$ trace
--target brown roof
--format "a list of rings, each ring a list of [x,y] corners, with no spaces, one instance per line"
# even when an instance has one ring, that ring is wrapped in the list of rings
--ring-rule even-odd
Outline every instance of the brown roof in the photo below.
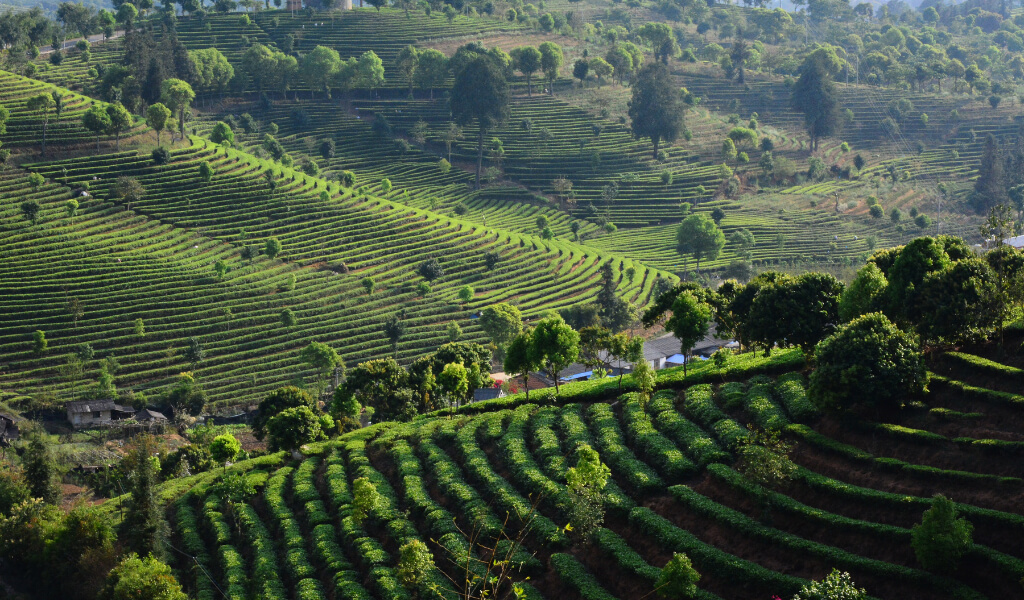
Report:
[[[129,406],[123,406],[117,404],[111,400],[85,400],[69,402],[66,405],[67,411],[72,414],[77,413],[86,413],[102,411],[113,411],[134,413],[135,409]]]

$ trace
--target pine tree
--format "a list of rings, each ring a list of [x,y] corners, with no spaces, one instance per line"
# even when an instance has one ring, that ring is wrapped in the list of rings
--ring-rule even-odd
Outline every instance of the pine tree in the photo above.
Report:
[[[129,497],[126,503],[126,510],[121,526],[120,536],[125,542],[128,549],[141,555],[161,554],[160,544],[163,524],[154,488],[158,482],[157,471],[158,467],[154,460],[157,449],[156,439],[151,436],[145,435],[139,438],[124,460],[129,470]]]
[[[61,492],[58,482],[58,467],[48,440],[45,436],[45,432],[39,429],[33,428],[27,436],[28,443],[23,458],[23,466],[26,480],[32,497],[41,499],[50,504],[55,504],[60,500]]]

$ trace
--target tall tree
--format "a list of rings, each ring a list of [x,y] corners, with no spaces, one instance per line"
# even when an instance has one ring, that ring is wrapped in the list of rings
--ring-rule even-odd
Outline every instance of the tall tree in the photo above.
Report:
[[[503,302],[489,307],[484,310],[479,320],[479,324],[495,346],[500,348],[509,342],[522,331],[522,315],[518,308],[510,304]]]
[[[434,100],[434,89],[443,83],[447,75],[448,65],[448,59],[443,53],[435,49],[427,49],[420,52],[419,56],[418,65],[415,71],[415,79],[417,84],[422,90],[429,89],[430,93],[430,99]]]
[[[528,96],[532,96],[532,77],[534,73],[541,69],[541,61],[542,57],[540,52],[537,48],[530,46],[524,46],[513,49],[510,53],[513,60],[514,68],[526,77],[528,88]]]
[[[156,438],[149,435],[143,435],[136,438],[131,449],[123,460],[129,474],[128,480],[129,496],[120,534],[129,550],[145,555],[152,553],[159,555],[164,552],[160,543],[164,527],[155,489],[158,482],[159,463],[154,457],[158,449]]]
[[[698,341],[702,340],[708,334],[712,313],[711,307],[686,290],[678,295],[672,305],[673,316],[666,321],[666,326],[681,343],[685,355],[684,364],[684,375],[686,375],[691,351]]]
[[[809,59],[802,64],[800,76],[793,88],[791,99],[792,108],[804,114],[805,125],[812,142],[812,150],[817,151],[819,139],[835,134],[840,127],[839,103],[832,77],[822,61]]]
[[[119,147],[120,137],[122,133],[130,128],[133,122],[133,118],[130,112],[119,102],[112,103],[114,104],[107,105],[106,110],[110,123],[109,133],[112,133],[115,137],[115,149],[119,152]]]
[[[413,99],[413,90],[416,72],[419,66],[419,61],[421,53],[414,45],[408,45],[400,51],[395,60],[395,65],[398,70],[408,81],[408,97]]]
[[[318,44],[314,49],[302,57],[300,68],[300,72],[303,78],[310,87],[311,97],[316,90],[324,90],[326,98],[330,98],[330,90],[329,83],[334,79],[342,64],[339,53],[335,50]]]
[[[59,484],[59,468],[50,443],[41,427],[32,427],[25,436],[27,443],[22,460],[25,479],[32,497],[39,498],[50,504],[55,504],[59,502],[61,495]]]
[[[185,131],[184,124],[186,111],[195,98],[195,94],[191,86],[185,81],[173,78],[164,80],[161,86],[161,96],[163,103],[173,110],[178,111],[178,126],[180,139],[184,141]]]
[[[976,208],[983,212],[1004,202],[1007,196],[1004,178],[1003,159],[1000,155],[999,145],[994,135],[989,134],[986,139],[975,185],[975,194],[973,200]]]
[[[147,125],[156,132],[158,147],[160,144],[160,135],[172,113],[163,103],[155,103],[148,108],[146,112],[146,117]]]
[[[45,157],[47,128],[51,113],[55,109],[56,105],[54,98],[51,94],[41,93],[28,99],[26,106],[27,110],[37,113],[43,122],[41,142],[41,156]]]
[[[101,105],[94,105],[82,115],[83,126],[88,130],[96,135],[96,142],[97,150],[99,150],[100,136],[110,130],[111,124],[110,118],[106,110]]]
[[[519,332],[506,346],[503,368],[510,376],[522,376],[527,400],[529,400],[529,373],[539,368],[532,351],[532,330]]]
[[[564,62],[564,55],[560,46],[552,42],[545,42],[539,45],[539,51],[541,55],[541,68],[548,80],[549,84],[549,94],[554,95],[554,83],[558,76],[559,70]]]
[[[683,119],[684,107],[682,95],[678,86],[672,79],[667,67],[660,63],[652,63],[642,68],[632,89],[632,96],[628,104],[628,113],[631,119],[631,126],[633,134],[638,137],[649,137],[654,145],[653,156],[657,159],[660,141],[674,142],[685,130]]]
[[[309,345],[303,349],[300,356],[303,361],[315,370],[315,385],[317,392],[316,398],[322,398],[329,379],[339,367],[344,368],[343,360],[329,344],[311,341]]]
[[[487,131],[503,123],[508,118],[509,88],[503,70],[490,58],[478,55],[456,74],[450,100],[453,116],[460,125],[475,123],[478,129],[478,147],[475,180],[475,187],[479,190],[482,166],[484,142]]]
[[[305,391],[293,386],[287,386],[278,389],[267,395],[259,404],[258,411],[250,423],[254,437],[262,441],[267,432],[267,424],[270,418],[287,409],[300,406],[315,407],[315,400]]]
[[[702,259],[712,260],[716,259],[725,245],[725,235],[712,219],[702,212],[688,216],[677,229],[677,250],[682,254],[691,256],[695,259],[697,272]]]
[[[560,386],[559,382],[560,372],[574,362],[579,354],[580,335],[564,322],[561,317],[556,315],[543,319],[538,323],[531,336],[531,350],[533,359],[555,384],[556,388],[556,394],[560,393]]]

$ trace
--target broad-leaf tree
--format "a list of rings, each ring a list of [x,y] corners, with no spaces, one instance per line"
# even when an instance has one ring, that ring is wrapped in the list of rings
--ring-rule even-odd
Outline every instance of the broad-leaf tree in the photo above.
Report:
[[[881,313],[869,313],[841,326],[836,332],[818,344],[815,350],[816,369],[809,378],[808,398],[821,409],[829,411],[842,411],[863,406],[884,409],[898,408],[909,395],[925,391],[928,379],[924,361],[915,339],[900,330]]]
[[[793,109],[803,113],[805,125],[811,140],[812,151],[817,151],[819,139],[835,134],[840,126],[839,102],[831,75],[822,61],[809,58],[802,64],[800,76],[792,90],[791,105]]]
[[[109,118],[110,124],[108,133],[115,135],[115,150],[119,152],[120,135],[131,127],[133,122],[133,118],[130,112],[118,101],[105,107]]]
[[[696,270],[699,271],[701,260],[715,260],[725,245],[725,235],[712,219],[703,213],[697,213],[689,216],[678,226],[676,238],[678,251],[682,254],[692,256],[696,262]]]
[[[674,142],[685,130],[683,116],[685,106],[678,84],[674,82],[666,66],[660,63],[652,63],[640,70],[628,104],[628,113],[631,119],[632,132],[637,137],[646,137],[651,139],[653,144],[653,155],[656,159],[661,141]]]
[[[287,386],[277,389],[269,394],[260,402],[257,413],[253,418],[250,424],[255,438],[262,440],[266,434],[267,424],[270,418],[287,409],[300,406],[315,407],[315,401],[308,393],[294,386]]]
[[[524,46],[514,49],[510,52],[515,70],[523,74],[526,79],[528,87],[528,96],[532,96],[532,75],[541,69],[541,62],[542,56],[540,52],[537,48],[530,46]]]
[[[549,92],[550,96],[554,94],[554,83],[558,76],[559,70],[564,62],[564,56],[560,46],[552,42],[543,42],[538,48],[541,55],[541,68],[548,80]]]
[[[161,85],[161,101],[172,110],[177,111],[178,115],[178,127],[180,139],[184,140],[185,132],[184,124],[185,120],[185,113],[195,98],[195,94],[192,88],[187,82],[180,79],[172,78],[163,81]]]
[[[414,45],[408,45],[400,51],[395,60],[395,66],[398,70],[408,81],[408,97],[413,99],[413,90],[415,82],[416,71],[418,70],[421,52]]]
[[[97,150],[99,150],[100,136],[108,132],[111,128],[111,124],[110,117],[107,112],[101,105],[94,105],[82,115],[83,126],[96,136],[96,144]]]
[[[42,121],[41,154],[44,158],[45,156],[47,128],[51,113],[55,110],[56,104],[53,96],[48,93],[43,93],[30,97],[26,103],[26,107],[29,111],[37,113]]]
[[[531,336],[531,348],[533,359],[555,384],[556,394],[560,393],[559,373],[575,361],[579,354],[579,334],[563,321],[561,317],[556,315],[545,318],[538,323]]]
[[[504,122],[508,118],[509,88],[502,68],[491,58],[484,56],[478,56],[468,62],[456,75],[452,90],[450,103],[453,116],[459,124],[464,126],[475,124],[478,130],[478,147],[475,180],[475,188],[480,189],[480,177],[482,168],[484,141],[486,133]]]
[[[514,377],[518,375],[522,377],[527,400],[529,400],[529,372],[539,369],[539,364],[535,359],[532,349],[532,329],[521,332],[510,340],[505,349],[503,365],[505,372]]]
[[[150,106],[146,112],[146,121],[148,126],[156,132],[158,147],[160,144],[160,134],[165,127],[168,119],[172,114],[170,109],[163,104],[158,102]]]
[[[666,326],[680,342],[685,355],[684,366],[684,376],[687,372],[690,354],[694,345],[708,335],[712,312],[712,308],[688,291],[684,291],[678,295],[672,305],[672,316],[666,321]]]

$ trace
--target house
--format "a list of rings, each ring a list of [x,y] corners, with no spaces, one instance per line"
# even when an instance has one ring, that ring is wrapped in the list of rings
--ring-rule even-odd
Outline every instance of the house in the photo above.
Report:
[[[111,400],[85,400],[68,402],[66,408],[68,421],[76,428],[108,426],[117,421],[133,417],[136,411],[132,407],[119,405]]]
[[[1003,243],[1014,248],[1015,249],[1020,250],[1024,249],[1024,235],[1020,235],[1014,237],[1008,238],[1003,240]]]
[[[495,387],[479,388],[474,390],[472,402],[476,402],[501,398],[506,395],[503,389],[499,386]]]
[[[135,419],[141,423],[152,423],[150,424],[166,423],[168,419],[162,413],[148,409],[144,409],[135,413]]]
[[[0,414],[0,447],[5,448],[10,446],[10,442],[17,440],[20,434],[17,426],[13,418],[6,415]]]

